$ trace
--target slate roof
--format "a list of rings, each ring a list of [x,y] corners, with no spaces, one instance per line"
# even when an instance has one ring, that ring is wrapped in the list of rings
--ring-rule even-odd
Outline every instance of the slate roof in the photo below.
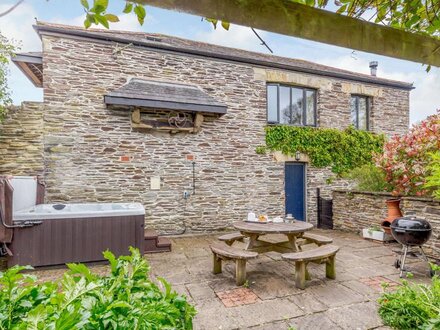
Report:
[[[353,72],[302,60],[283,57],[231,48],[165,35],[140,32],[132,32],[111,30],[95,29],[86,29],[79,27],[48,23],[40,22],[33,27],[40,35],[45,34],[60,35],[81,38],[87,38],[129,44],[165,51],[174,52],[223,60],[251,64],[256,66],[274,68],[318,75],[359,82],[368,83],[409,90],[414,88],[411,83],[396,81]]]
[[[167,109],[184,110],[188,111],[214,113],[222,115],[226,113],[227,109],[226,105],[218,101],[195,86],[185,84],[138,79],[134,78],[118,89],[109,93],[104,96],[104,102],[108,105],[139,106],[160,109]]]

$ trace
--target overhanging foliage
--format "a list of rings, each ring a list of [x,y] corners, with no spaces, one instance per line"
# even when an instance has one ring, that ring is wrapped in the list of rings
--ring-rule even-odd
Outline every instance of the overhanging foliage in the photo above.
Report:
[[[439,0],[430,1],[434,7],[424,1],[396,1],[380,0],[376,1],[362,0],[342,0],[340,10],[344,15],[312,7],[329,7],[328,1],[319,0],[171,0],[137,0],[141,3],[172,10],[181,11],[196,15],[256,28],[268,31],[312,40],[349,48],[432,65],[440,66],[440,48],[438,12]],[[371,15],[373,21],[383,22],[385,25],[370,22],[364,19],[366,15]],[[427,10],[429,14],[423,15],[422,10]],[[406,3],[416,4],[410,6]]]

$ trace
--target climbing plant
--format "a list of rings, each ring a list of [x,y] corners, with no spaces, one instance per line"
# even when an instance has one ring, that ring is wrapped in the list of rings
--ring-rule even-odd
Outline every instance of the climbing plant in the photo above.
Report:
[[[266,129],[266,146],[257,148],[257,153],[262,153],[268,150],[273,151],[279,151],[287,155],[294,156],[297,151],[307,154],[310,158],[312,166],[317,167],[331,167],[332,171],[339,175],[350,170],[363,165],[372,163],[374,153],[381,152],[385,139],[384,135],[378,135],[365,131],[357,130],[352,127],[342,130],[325,128],[300,127],[283,125],[277,126],[268,126]]]

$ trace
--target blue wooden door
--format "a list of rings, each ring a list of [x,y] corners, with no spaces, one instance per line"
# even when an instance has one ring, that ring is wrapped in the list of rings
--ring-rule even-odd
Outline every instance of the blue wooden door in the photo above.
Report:
[[[295,219],[303,221],[305,220],[305,176],[305,164],[301,163],[285,163],[285,198],[286,214],[292,214]]]

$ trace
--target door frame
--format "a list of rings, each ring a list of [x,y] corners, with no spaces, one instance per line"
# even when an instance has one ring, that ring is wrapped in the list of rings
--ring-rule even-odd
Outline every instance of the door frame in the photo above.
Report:
[[[303,214],[304,218],[304,222],[308,222],[308,199],[307,201],[308,194],[307,187],[308,189],[307,180],[308,164],[307,162],[295,161],[286,161],[284,164],[284,212],[286,213],[287,204],[286,195],[286,167],[290,164],[302,165],[303,166],[304,176],[304,186],[303,184],[304,192],[303,200],[304,204],[304,210]]]

